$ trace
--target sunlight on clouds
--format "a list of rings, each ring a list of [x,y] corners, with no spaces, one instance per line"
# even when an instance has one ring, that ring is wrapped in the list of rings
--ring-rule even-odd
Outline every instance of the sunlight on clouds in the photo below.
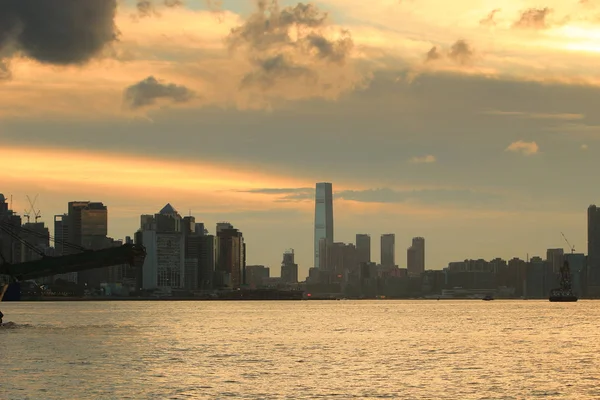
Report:
[[[336,100],[345,95],[368,86],[375,72],[379,70],[391,71],[411,82],[422,74],[450,73],[504,79],[584,85],[600,85],[596,55],[600,50],[600,29],[585,20],[588,10],[575,6],[566,7],[556,0],[545,4],[552,12],[545,14],[547,24],[540,28],[516,29],[515,24],[530,7],[540,7],[532,2],[509,1],[497,7],[494,3],[471,0],[442,2],[430,0],[399,2],[390,0],[371,3],[355,0],[323,0],[315,10],[319,17],[330,11],[328,19],[309,22],[301,18],[290,24],[269,20],[285,9],[256,10],[250,15],[238,15],[231,11],[216,12],[183,8],[161,9],[158,17],[132,18],[136,10],[121,5],[116,20],[121,36],[101,57],[84,66],[50,66],[17,57],[10,60],[13,80],[0,82],[0,117],[95,118],[145,116],[149,108],[180,107],[196,108],[211,105],[244,109],[267,109],[284,106],[286,102],[316,98]],[[124,90],[152,77],[161,82],[185,88],[197,95],[187,101],[174,104],[168,97],[146,102],[133,113],[124,103]],[[453,52],[461,42],[470,52],[459,57]],[[427,63],[427,55],[434,47],[442,56]],[[493,18],[493,23],[480,23],[487,18]]]

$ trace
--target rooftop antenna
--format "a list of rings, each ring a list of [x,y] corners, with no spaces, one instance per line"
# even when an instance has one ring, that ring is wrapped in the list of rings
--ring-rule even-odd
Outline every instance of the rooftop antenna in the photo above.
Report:
[[[575,251],[575,247],[571,245],[567,238],[566,237],[562,231],[561,234],[565,241],[569,247],[570,251],[571,249],[571,253],[572,255]]]

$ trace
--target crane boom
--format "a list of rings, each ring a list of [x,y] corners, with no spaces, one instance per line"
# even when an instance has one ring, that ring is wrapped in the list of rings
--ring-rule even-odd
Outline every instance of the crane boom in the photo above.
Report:
[[[561,234],[568,246],[572,255],[575,251],[575,247],[571,245],[567,238],[566,237],[562,231]]]

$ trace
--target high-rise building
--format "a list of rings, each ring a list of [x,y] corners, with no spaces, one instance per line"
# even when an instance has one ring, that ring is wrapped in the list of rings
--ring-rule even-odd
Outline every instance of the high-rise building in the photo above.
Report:
[[[324,238],[327,246],[333,244],[334,237],[333,216],[333,200],[332,183],[316,183],[315,210],[314,239],[314,259],[315,267],[320,268],[320,258],[319,254],[320,248],[319,241]]]
[[[72,245],[79,246],[92,250],[98,250],[113,246],[107,238],[108,216],[107,208],[102,202],[79,201],[68,202],[68,228],[67,230],[68,238],[67,242]],[[99,288],[100,284],[108,280],[108,275],[109,267],[78,272],[78,282],[85,284],[90,288]],[[81,252],[75,247],[62,245],[63,254],[71,254]]]
[[[356,245],[357,261],[360,265],[360,263],[367,263],[371,262],[371,240],[370,235],[366,234],[356,234]]]
[[[217,287],[236,289],[241,287],[244,283],[245,267],[245,252],[246,252],[243,233],[234,228],[223,228],[217,232],[218,244],[218,248],[216,268]]]
[[[218,241],[217,236],[205,234],[200,237],[201,239],[199,257],[198,289],[204,291],[211,290],[213,289],[216,265],[217,261]]]
[[[412,246],[408,248],[407,253],[407,265],[408,275],[411,277],[419,277],[425,270],[425,239],[421,237],[415,237],[412,241]]]
[[[136,243],[144,245],[147,253],[142,269],[141,280],[141,287],[146,290],[159,289],[169,294],[174,289],[185,288],[185,240],[181,231],[182,227],[181,217],[171,205],[167,204],[160,212],[154,215],[142,215],[140,229],[136,234]]]
[[[594,205],[591,205],[588,209],[588,251],[587,274],[587,287],[587,296],[595,298],[600,297],[600,209]]]
[[[559,272],[563,264],[564,260],[564,249],[560,248],[554,249],[547,249],[546,260],[552,265],[552,269],[555,274]]]
[[[270,268],[266,267],[262,265],[248,265],[247,268],[247,283],[250,287],[254,289],[259,288],[263,286],[265,281],[270,277]]]
[[[395,234],[382,234],[381,237],[381,265],[385,267],[391,267],[395,266]]]
[[[298,282],[298,264],[295,263],[295,259],[294,250],[290,249],[283,254],[283,258],[281,266],[281,282],[286,283],[292,284]]]
[[[21,242],[16,239],[15,237],[20,235],[21,225],[21,217],[15,213],[9,207],[9,205],[4,195],[0,194],[0,222],[5,229],[9,229],[12,231],[12,235],[0,229],[0,254],[4,257],[0,259],[0,263],[4,259],[9,263],[16,263],[21,262]]]

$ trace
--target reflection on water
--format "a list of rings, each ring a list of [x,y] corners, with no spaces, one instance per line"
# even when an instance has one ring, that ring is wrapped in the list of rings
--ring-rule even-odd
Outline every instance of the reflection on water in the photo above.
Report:
[[[0,328],[0,359],[2,363],[1,399],[77,399],[81,398],[126,399],[266,398],[271,399],[362,398],[435,399],[600,399],[600,334],[597,328],[600,303],[588,301],[561,304],[544,301],[356,301],[331,302],[304,301],[300,302],[148,302],[2,303],[5,320],[17,323],[10,329]]]

